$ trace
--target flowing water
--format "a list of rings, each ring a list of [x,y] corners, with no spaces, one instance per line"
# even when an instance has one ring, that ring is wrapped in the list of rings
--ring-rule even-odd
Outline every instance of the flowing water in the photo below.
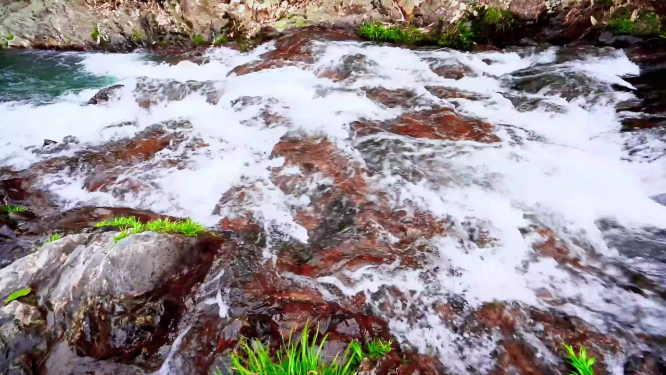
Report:
[[[314,40],[308,44],[309,56],[259,69],[276,47],[273,41],[246,53],[222,47],[208,50],[197,61],[163,62],[147,53],[117,54],[26,52],[0,54],[0,172],[32,171],[34,186],[52,196],[58,211],[84,206],[131,207],[181,217],[190,217],[214,229],[223,221],[249,217],[259,223],[267,237],[262,249],[266,264],[280,264],[284,245],[308,249],[314,272],[280,271],[280,277],[297,279],[328,299],[345,305],[353,296],[366,295],[367,312],[386,320],[399,343],[439,358],[450,373],[489,373],[496,365],[497,335],[469,335],[461,318],[442,319],[442,303],[464,306],[461,317],[495,301],[579,318],[594,331],[617,338],[625,349],[603,357],[608,372],[624,373],[624,360],[637,350],[661,351],[635,337],[666,337],[666,208],[658,202],[666,191],[666,160],[663,134],[658,129],[623,131],[623,122],[647,116],[635,110],[638,101],[633,84],[642,71],[621,49],[533,47],[496,52],[470,53],[439,49],[410,49],[357,41]],[[324,266],[316,251],[326,250],[328,236],[307,220],[328,220],[338,233],[351,226],[353,251],[368,252],[361,231],[371,231],[383,248],[396,250],[390,261]],[[168,143],[151,157],[135,156],[99,171],[92,161],[55,166],[54,161],[155,130],[157,123]],[[408,228],[409,247],[376,214],[362,223],[346,210],[371,206],[417,224]],[[522,331],[523,341],[531,342],[545,364],[558,361],[536,333]],[[99,88],[112,84],[124,85],[113,92],[109,101],[95,105],[86,104]],[[232,298],[222,288],[214,301],[225,315]],[[322,203],[331,190],[337,195],[337,209]],[[281,151],[284,143],[299,149],[297,156]],[[171,355],[161,372],[175,372]],[[650,281],[633,288],[635,274]],[[321,167],[319,159],[330,156],[335,162]],[[44,146],[45,138],[58,144]]]

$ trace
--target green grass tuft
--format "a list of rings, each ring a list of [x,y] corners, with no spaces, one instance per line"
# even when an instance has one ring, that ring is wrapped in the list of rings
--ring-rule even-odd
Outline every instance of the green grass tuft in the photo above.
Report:
[[[117,235],[113,237],[114,243],[115,244],[121,240],[127,237],[132,233],[129,228],[125,227],[119,229],[121,229],[121,232]]]
[[[184,221],[178,221],[172,222],[167,219],[158,220],[146,223],[145,230],[161,233],[179,233],[187,236],[194,237],[206,231],[205,227],[195,222],[188,218]]]
[[[49,237],[45,242],[46,243],[54,242],[62,238],[63,237],[59,234],[55,233],[50,236]]]
[[[327,335],[319,338],[319,331],[311,331],[307,323],[299,340],[293,341],[293,333],[273,357],[270,353],[270,348],[256,339],[250,343],[243,339],[239,344],[239,348],[231,354],[231,370],[241,375],[306,375],[310,374],[323,375],[354,375],[359,365],[364,358],[379,359],[390,352],[392,341],[386,342],[379,340],[374,340],[366,345],[367,354],[356,340],[349,344],[341,357],[337,356],[331,361],[322,358],[322,349],[327,339]],[[218,369],[213,374],[218,375],[224,374]]]
[[[319,331],[311,333],[307,324],[299,341],[293,341],[291,335],[289,341],[283,344],[281,349],[277,352],[275,361],[270,355],[270,347],[263,345],[260,341],[256,340],[249,344],[244,340],[239,343],[240,350],[231,354],[232,370],[241,375],[304,375],[308,374],[327,375],[354,375],[356,368],[363,358],[362,351],[356,351],[351,348],[360,348],[359,343],[349,345],[342,357],[336,358],[329,362],[322,359],[322,348],[328,336],[325,336],[319,340]],[[223,373],[219,369],[214,374],[219,375]]]
[[[9,34],[5,36],[5,39],[8,41],[12,41],[14,38],[15,37],[11,34]]]
[[[425,39],[425,34],[419,29],[413,26],[402,27],[396,26],[385,26],[378,22],[363,24],[359,29],[359,35],[364,38],[372,41],[383,42],[389,42],[405,44],[417,44],[421,42]]]
[[[474,32],[467,23],[468,22],[460,21],[456,27],[441,35],[441,36],[438,42],[440,46],[452,48],[456,49],[467,50],[471,49],[474,44],[474,40],[475,34]]]
[[[388,341],[384,341],[380,339],[375,339],[366,344],[366,349],[368,357],[372,359],[375,359],[383,357],[389,353],[392,349],[391,347],[393,343],[393,340]]]
[[[5,305],[19,298],[27,295],[31,293],[32,292],[31,288],[27,287],[19,290],[12,293],[7,297],[5,301]]]
[[[204,36],[198,35],[200,34],[195,34],[192,39],[193,42],[195,46],[199,46],[203,44],[205,41],[203,37]]]
[[[21,212],[25,212],[26,210],[26,208],[22,206],[6,205],[2,205],[4,206],[0,206],[0,212],[11,213]]]
[[[95,42],[99,42],[100,32],[99,33],[99,29],[96,25],[95,27],[92,33],[91,32],[91,37]]]
[[[580,353],[576,354],[572,346],[563,343],[563,347],[567,350],[567,358],[572,366],[575,370],[575,372],[571,372],[570,375],[593,375],[593,365],[597,359],[593,357],[588,359],[587,350],[582,346],[580,346],[579,352]]]
[[[136,219],[133,215],[132,217],[118,217],[104,220],[94,225],[97,227],[113,226],[117,227],[124,226],[132,226],[137,223],[141,223]]]
[[[115,243],[131,234],[140,233],[146,231],[150,231],[158,233],[179,233],[186,236],[195,237],[207,231],[204,226],[195,222],[189,218],[183,221],[170,221],[168,218],[151,221],[145,224],[137,220],[133,215],[132,217],[118,217],[101,221],[94,226],[99,227],[118,227],[122,230],[119,235],[114,237]]]
[[[228,41],[228,39],[225,35],[221,36],[216,37],[216,38],[213,43],[214,46],[219,46]]]

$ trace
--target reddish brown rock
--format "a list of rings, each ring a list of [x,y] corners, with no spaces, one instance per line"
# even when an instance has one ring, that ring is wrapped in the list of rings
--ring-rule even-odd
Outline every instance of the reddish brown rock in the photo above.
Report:
[[[440,108],[426,111],[409,113],[401,116],[396,120],[391,122],[388,130],[393,133],[409,136],[416,138],[424,138],[436,140],[467,140],[485,143],[499,142],[501,140],[497,136],[492,133],[493,128],[491,124],[478,120],[466,119],[457,115],[453,110],[446,108]]]
[[[390,108],[401,107],[409,108],[415,106],[414,100],[417,98],[417,94],[412,91],[403,89],[395,90],[391,90],[381,87],[377,87],[373,88],[367,88],[364,90],[368,98],[372,100],[377,101]]]
[[[465,65],[460,64],[454,65],[439,65],[436,63],[431,65],[431,69],[434,73],[443,78],[448,79],[453,79],[458,80],[464,77],[473,77],[477,74],[469,67]]]
[[[497,365],[492,374],[496,375],[513,374],[517,373],[523,375],[540,375],[545,373],[539,368],[533,352],[527,350],[520,342],[511,341],[507,341],[501,343],[500,356]]]
[[[427,86],[426,89],[435,96],[441,99],[460,99],[477,100],[482,99],[480,95],[457,89],[448,87],[438,86]]]
[[[281,37],[275,41],[275,49],[260,56],[261,60],[236,67],[228,74],[243,75],[267,69],[273,69],[298,64],[312,64],[315,60],[312,49],[312,41],[317,40],[339,41],[346,40],[358,40],[358,37],[351,34],[324,28],[316,27],[312,27],[303,29]]]

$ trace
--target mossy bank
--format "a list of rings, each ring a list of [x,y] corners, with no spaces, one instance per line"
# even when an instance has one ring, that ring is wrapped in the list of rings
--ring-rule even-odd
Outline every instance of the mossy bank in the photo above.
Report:
[[[226,43],[235,40],[250,46],[290,29],[312,26],[334,27],[354,33],[363,25],[379,22],[388,25],[397,25],[407,31],[417,28],[426,36],[416,42],[467,49],[476,44],[506,45],[519,43],[524,39],[565,42],[595,35],[607,30],[620,34],[636,34],[642,37],[662,34],[665,6],[657,0],[644,0],[639,2],[574,0],[568,1],[540,0],[512,0],[503,2],[471,0],[437,0],[429,2],[376,2],[364,0],[345,2],[326,0],[313,4],[303,1],[285,2],[251,1],[243,0],[236,2],[182,0],[160,1],[120,0],[112,3],[74,0],[62,4],[55,0],[30,0],[3,5],[0,14],[0,47],[5,48],[31,48],[126,51],[138,48],[172,49],[185,50]]]

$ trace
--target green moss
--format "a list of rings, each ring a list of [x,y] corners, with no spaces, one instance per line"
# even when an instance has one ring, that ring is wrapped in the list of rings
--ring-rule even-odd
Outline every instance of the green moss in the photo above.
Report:
[[[12,41],[14,38],[15,37],[11,34],[9,34],[5,36],[5,39],[8,41]]]
[[[277,31],[281,32],[286,29],[293,28],[301,28],[310,25],[308,21],[304,16],[291,13],[286,17],[285,17],[273,23],[273,25]]]
[[[372,41],[385,42],[390,42],[404,44],[419,44],[425,40],[426,36],[421,30],[413,26],[402,27],[396,26],[385,26],[378,22],[366,23],[359,28],[359,35],[364,38]]]
[[[91,32],[91,37],[95,42],[99,42],[100,34],[99,30],[97,26],[95,26],[95,27],[92,33]]]
[[[228,41],[228,39],[225,35],[221,36],[216,37],[216,38],[213,43],[214,46],[219,46]]]
[[[460,21],[456,26],[445,33],[439,38],[438,43],[440,46],[464,50],[470,50],[474,43],[475,34],[466,21]]]
[[[248,52],[249,49],[248,48],[247,44],[243,43],[239,43],[240,51],[243,52]]]
[[[204,36],[198,35],[200,34],[195,34],[192,39],[193,42],[195,46],[199,46],[203,44],[205,41],[203,37]]]
[[[662,35],[664,31],[663,22],[659,15],[653,12],[645,12],[639,13],[637,18],[633,21],[631,20],[632,10],[630,9],[624,9],[626,10],[616,12],[611,18],[606,26],[606,30],[610,31],[615,34],[646,36],[653,35]]]
[[[19,298],[27,295],[31,293],[32,292],[31,288],[27,287],[16,291],[12,293],[6,298],[5,303],[6,304],[7,304]]]

